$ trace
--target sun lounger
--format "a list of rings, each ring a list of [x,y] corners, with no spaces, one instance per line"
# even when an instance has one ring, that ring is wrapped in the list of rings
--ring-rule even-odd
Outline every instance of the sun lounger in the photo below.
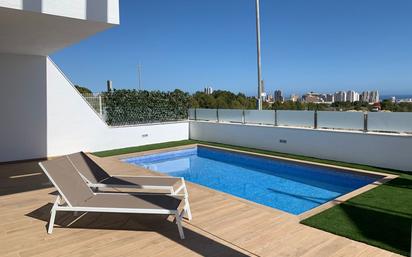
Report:
[[[174,215],[180,237],[184,240],[184,234],[182,226],[182,218],[185,207],[185,201],[180,197],[176,195],[156,194],[149,195],[139,194],[105,193],[97,193],[93,192],[80,175],[67,156],[52,160],[38,163],[58,191],[59,193],[51,210],[51,215],[48,229],[48,233],[51,234],[53,229],[56,213],[58,211],[81,212],[123,213],[138,214],[153,214]]]
[[[191,221],[192,217],[189,202],[189,197],[184,178],[180,178],[164,176],[112,176],[88,156],[84,152],[74,153],[75,154],[67,155],[70,161],[86,182],[91,188],[96,189],[102,188],[133,189],[161,190],[166,191],[172,195],[183,194],[186,208],[185,213],[187,218]]]

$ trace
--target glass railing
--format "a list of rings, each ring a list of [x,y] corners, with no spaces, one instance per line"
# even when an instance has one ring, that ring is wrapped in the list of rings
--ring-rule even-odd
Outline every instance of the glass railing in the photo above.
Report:
[[[260,111],[256,110],[245,110],[244,113],[244,122],[250,124],[254,124],[271,125],[275,125],[276,123],[276,115],[275,111],[269,110],[264,110]]]
[[[315,112],[313,111],[299,111],[287,110],[283,111],[277,111],[277,125],[284,126],[302,127],[306,127],[311,128],[315,126],[314,118]]]
[[[364,123],[364,118],[365,114],[362,112],[344,112],[322,111],[317,111],[317,125],[319,128],[332,129],[360,130],[365,130]]]
[[[224,122],[243,123],[243,110],[233,109],[219,109],[218,112],[218,116],[217,120]]]
[[[408,112],[389,113],[381,112],[375,113],[369,113],[368,116],[367,125],[369,130],[383,132],[391,132],[408,133],[412,133],[412,113]]]
[[[198,120],[215,121],[219,120],[218,119],[218,111],[215,109],[196,109],[195,112],[195,119]]]
[[[256,110],[220,109],[189,109],[189,120],[207,121],[227,123],[256,124],[274,126],[283,126],[303,128],[323,129],[346,130],[372,132],[405,133],[412,134],[412,113],[408,112],[401,113],[383,112],[369,112],[371,113],[358,112],[313,111],[271,110],[264,110],[260,111]]]

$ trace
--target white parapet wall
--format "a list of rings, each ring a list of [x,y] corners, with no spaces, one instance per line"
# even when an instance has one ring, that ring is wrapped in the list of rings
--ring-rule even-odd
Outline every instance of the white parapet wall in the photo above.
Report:
[[[190,138],[192,139],[234,145],[280,152],[346,162],[362,164],[392,169],[407,171],[412,171],[412,161],[410,149],[412,145],[412,135],[390,134],[324,130],[284,127],[265,126],[257,125],[248,125],[225,123],[190,121]]]

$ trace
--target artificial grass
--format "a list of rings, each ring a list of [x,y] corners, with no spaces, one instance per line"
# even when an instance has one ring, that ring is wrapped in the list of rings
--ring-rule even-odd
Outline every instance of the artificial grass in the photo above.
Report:
[[[163,143],[147,145],[132,147],[117,149],[110,150],[98,152],[94,152],[93,155],[95,155],[99,157],[106,157],[125,154],[139,152],[153,150],[172,147],[193,144],[197,143],[197,141],[189,140],[184,140],[182,141],[176,141]]]
[[[397,171],[364,165],[334,161],[270,151],[230,145],[192,140],[181,141],[127,148],[94,153],[96,156],[104,157],[129,153],[200,143],[207,145],[223,147],[251,152],[315,162],[365,170],[396,174],[400,177],[376,188],[353,198],[343,203],[302,221],[301,223],[310,226],[352,239],[385,249],[402,255],[409,256],[411,237],[412,197],[412,175]]]
[[[412,175],[401,174],[400,177],[388,182],[387,183],[353,198],[343,203],[302,221],[301,223],[307,225],[355,240],[407,256],[409,256],[411,237],[412,197]]]

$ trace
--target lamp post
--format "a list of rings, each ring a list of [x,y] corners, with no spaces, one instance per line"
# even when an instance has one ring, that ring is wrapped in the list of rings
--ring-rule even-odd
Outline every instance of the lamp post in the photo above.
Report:
[[[141,77],[142,73],[141,75],[142,71],[142,66],[140,61],[139,60],[138,69],[138,89],[139,91],[142,90],[142,75]]]
[[[261,43],[260,24],[260,0],[256,0],[256,26],[257,46],[257,56],[258,76],[258,89],[257,104],[257,108],[258,110],[262,110],[262,84],[261,65]]]

